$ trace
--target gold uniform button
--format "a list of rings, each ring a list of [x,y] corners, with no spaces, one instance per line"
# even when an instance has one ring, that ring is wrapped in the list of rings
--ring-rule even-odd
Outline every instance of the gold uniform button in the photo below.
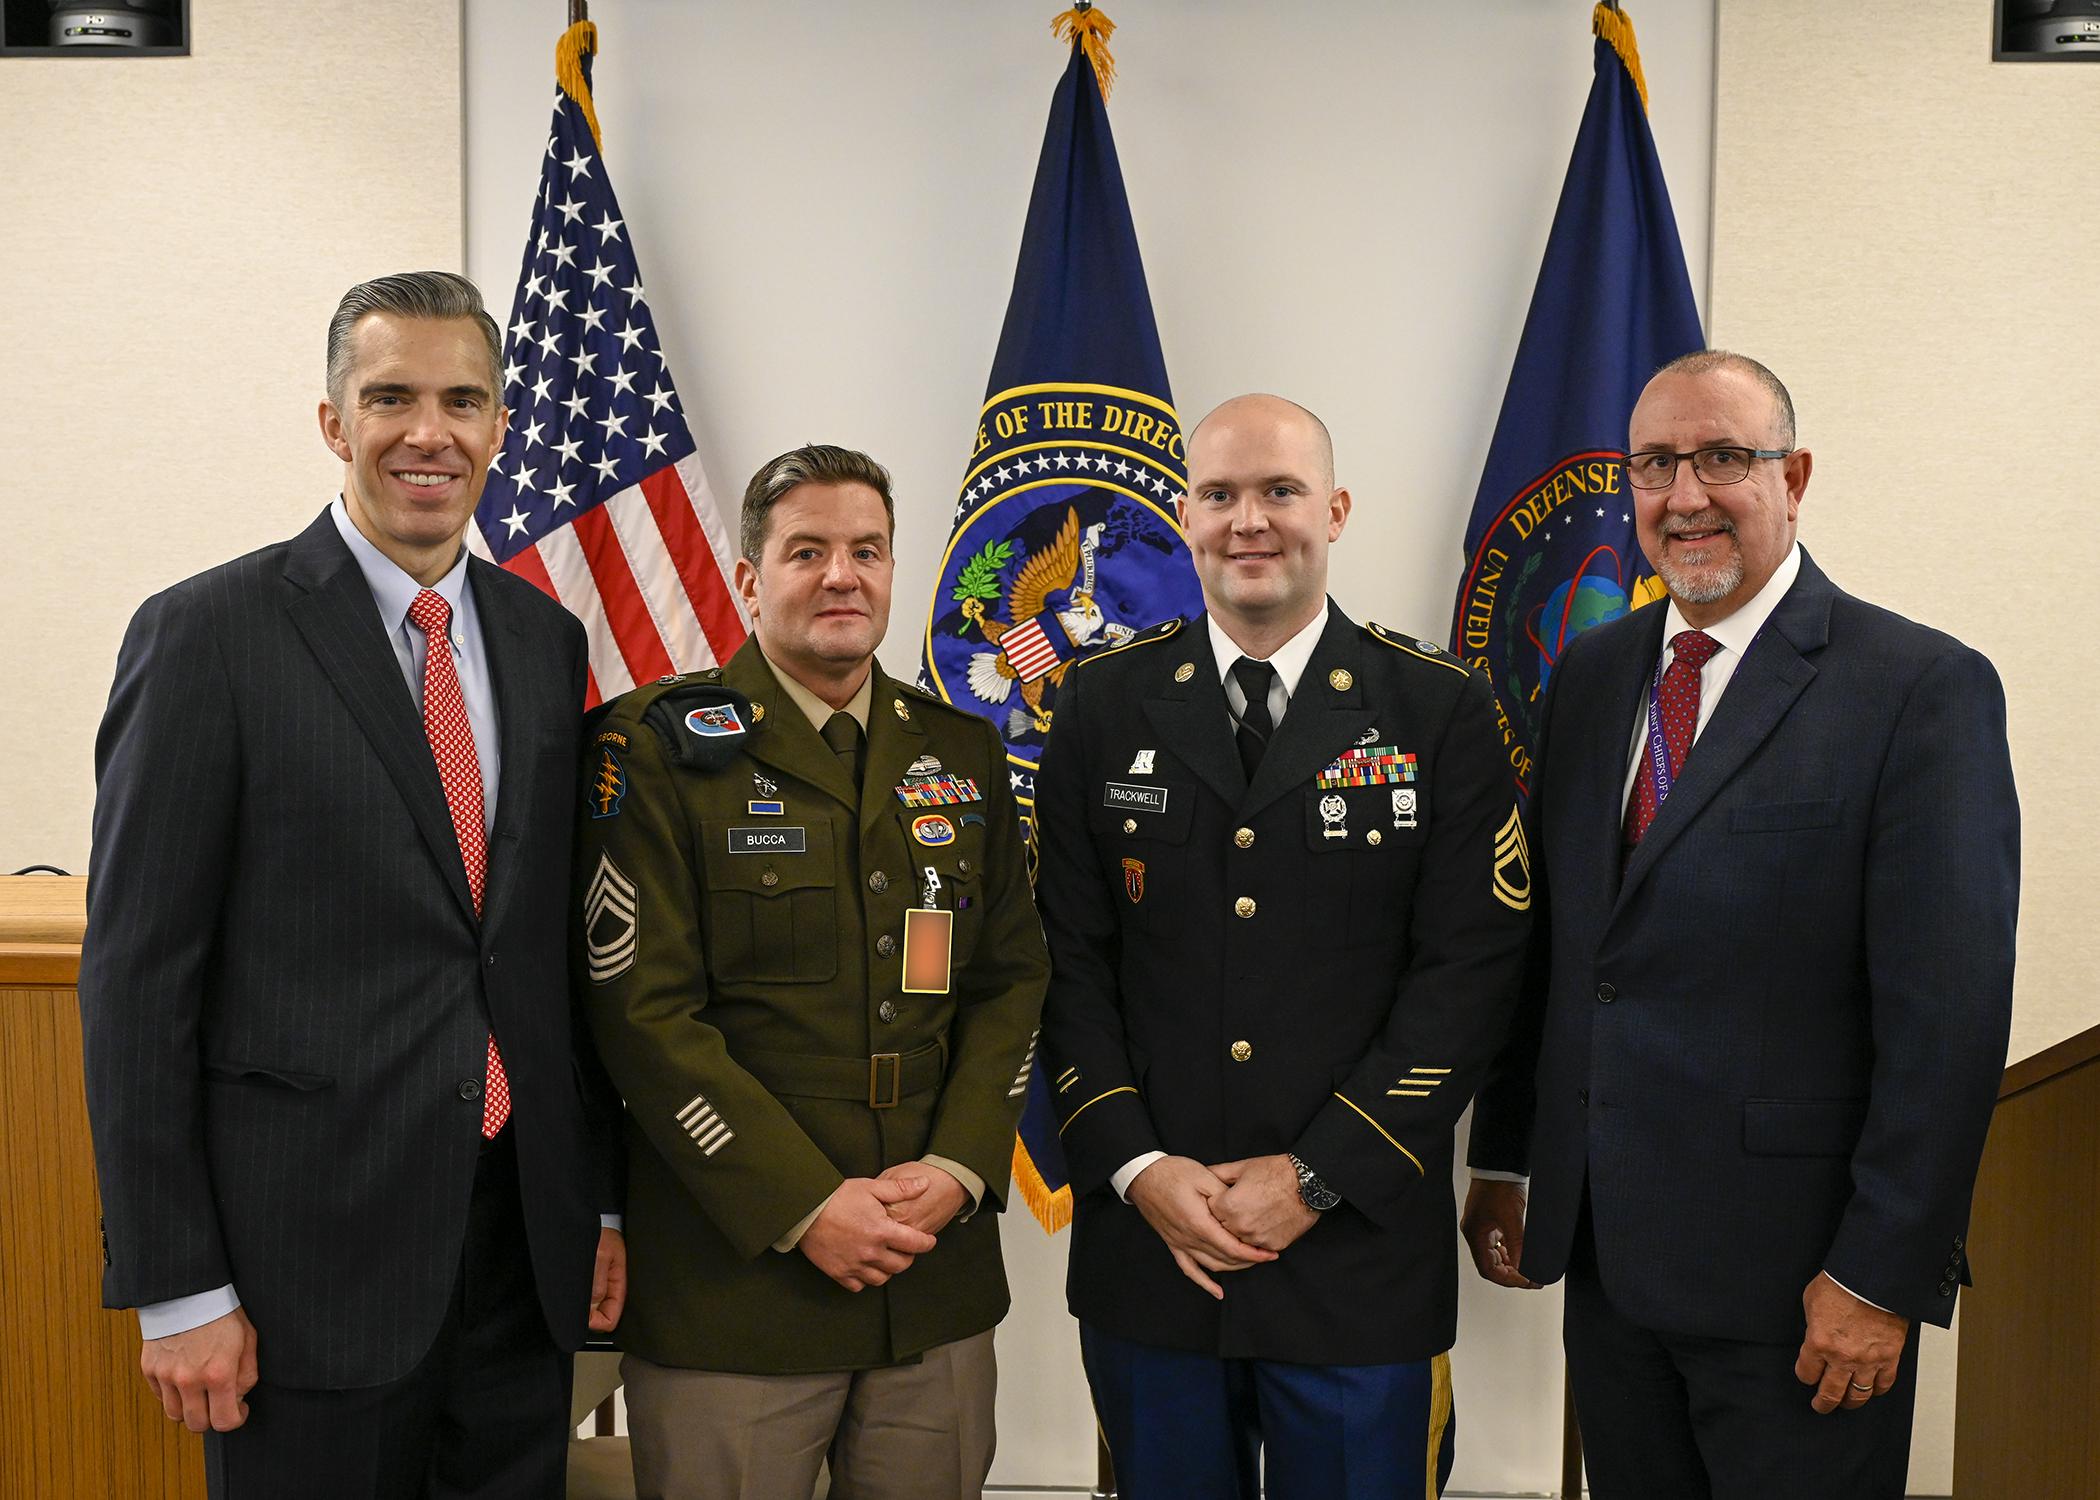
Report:
[[[1328,680],[1332,689],[1338,692],[1348,691],[1353,685],[1353,675],[1345,669],[1337,668],[1330,673]]]
[[[894,955],[897,948],[896,939],[891,935],[886,933],[877,938],[876,949],[880,956],[886,958]]]
[[[1255,835],[1252,829],[1244,826],[1236,831],[1233,837],[1235,845],[1242,850],[1250,848],[1255,843]]]
[[[1254,916],[1257,909],[1257,905],[1254,899],[1248,896],[1241,896],[1235,901],[1234,906],[1235,913],[1241,918],[1245,919]]]
[[[889,879],[885,871],[878,870],[869,874],[867,883],[871,891],[879,894],[885,892],[889,883]]]
[[[1245,1040],[1235,1040],[1230,1047],[1230,1054],[1235,1062],[1244,1062],[1250,1060],[1252,1053],[1251,1044]]]
[[[1373,828],[1366,833],[1366,842],[1372,846],[1376,846],[1382,843],[1382,834],[1379,829]]]
[[[780,878],[777,872],[770,870],[765,870],[760,877],[762,885],[769,888],[777,885]]]
[[[766,714],[766,707],[762,701],[752,700],[750,716],[753,723],[761,722]]]
[[[1175,670],[1174,679],[1177,683],[1188,683],[1194,676],[1194,667],[1193,663],[1184,662]]]
[[[969,860],[965,858],[958,861],[958,873],[966,875],[970,873],[971,867]]]
[[[898,1012],[896,1004],[892,1000],[884,999],[878,1006],[877,1011],[878,1019],[884,1023],[893,1023],[896,1019]]]
[[[1122,825],[1123,831],[1127,834],[1132,834],[1137,831],[1138,825],[1134,818],[1126,818]]]

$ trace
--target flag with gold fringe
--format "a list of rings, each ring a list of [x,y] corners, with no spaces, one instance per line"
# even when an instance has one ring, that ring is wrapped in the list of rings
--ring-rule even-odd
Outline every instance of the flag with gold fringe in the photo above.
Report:
[[[1504,742],[1520,794],[1529,796],[1541,698],[1558,657],[1575,634],[1652,601],[1663,592],[1638,549],[1623,468],[1630,411],[1650,375],[1670,359],[1704,345],[1674,216],[1647,117],[1647,93],[1630,18],[1613,3],[1593,9],[1595,75],[1467,531],[1451,639],[1452,650],[1489,675],[1499,700]]]
[[[1073,663],[1167,618],[1200,613],[1200,593],[1173,507],[1186,488],[1186,462],[1106,106],[1115,66],[1106,46],[1115,26],[1101,11],[1082,5],[1052,22],[1071,55],[1052,102],[1007,312],[928,615],[922,658],[922,685],[997,725],[1006,747],[1009,779],[1024,822],[1032,833],[1034,777],[1060,685]],[[1070,1223],[1071,1195],[1040,1063],[1030,1082],[1013,1161],[1017,1193],[1050,1233]]]

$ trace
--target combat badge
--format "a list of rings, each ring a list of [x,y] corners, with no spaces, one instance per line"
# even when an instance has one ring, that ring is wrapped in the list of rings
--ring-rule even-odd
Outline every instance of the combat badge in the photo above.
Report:
[[[620,976],[632,966],[638,953],[638,892],[633,882],[619,869],[608,854],[603,852],[584,896],[583,917],[588,973],[593,983],[606,983]]]
[[[591,816],[595,821],[618,816],[628,785],[623,767],[610,746],[601,745],[599,763],[588,792]]]

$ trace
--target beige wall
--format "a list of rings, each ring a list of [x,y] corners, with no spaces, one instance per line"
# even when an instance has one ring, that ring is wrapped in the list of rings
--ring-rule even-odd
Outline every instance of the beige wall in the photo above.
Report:
[[[0,872],[38,861],[85,869],[92,784],[91,746],[125,622],[144,596],[188,574],[296,530],[331,496],[342,466],[320,445],[315,422],[326,320],[340,291],[362,277],[412,267],[458,268],[462,258],[461,29],[457,0],[373,0],[292,8],[272,0],[217,0],[193,6],[193,56],[174,59],[0,59],[0,261],[9,279],[0,307],[0,650]]]
[[[2100,725],[2088,679],[2093,503],[2100,488],[2088,428],[2100,406],[2100,307],[2088,290],[2100,233],[2100,75],[2083,65],[1992,64],[1985,0],[1719,0],[1711,324],[1713,342],[1756,354],[1789,382],[1818,464],[1802,514],[1802,539],[1842,587],[1958,635],[1991,656],[2005,681],[2024,818],[2023,904],[2012,1056],[2023,1056],[2100,1021],[2100,929],[2089,913],[2100,818],[2089,751]],[[1952,1338],[1927,1334],[1911,1488],[1925,1494],[1951,1489]],[[1947,766],[1947,796],[1962,796],[1962,767]]]

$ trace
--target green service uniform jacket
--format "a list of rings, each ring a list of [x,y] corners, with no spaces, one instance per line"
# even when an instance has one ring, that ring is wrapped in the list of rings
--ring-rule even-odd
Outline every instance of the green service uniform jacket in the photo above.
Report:
[[[1044,1016],[1045,1060],[1076,1202],[1068,1301],[1075,1316],[1122,1338],[1201,1354],[1326,1365],[1413,1362],[1450,1348],[1455,1335],[1457,1258],[1451,1165],[1454,1126],[1503,1040],[1514,1006],[1529,924],[1530,873],[1488,680],[1415,637],[1354,624],[1331,606],[1326,624],[1250,786],[1242,770],[1206,623],[1168,626],[1089,660],[1065,679],[1037,782],[1038,892],[1055,968]],[[1292,1151],[1344,1199],[1275,1261],[1221,1276],[1222,1303],[1184,1279],[1158,1235],[1112,1189],[1112,1173],[1153,1149],[1209,1164]]]
[[[753,639],[723,668],[664,680],[616,699],[590,733],[577,855],[577,979],[604,1061],[627,1102],[630,1184],[625,1215],[631,1291],[619,1333],[622,1346],[660,1365],[776,1375],[885,1366],[994,1326],[1009,1306],[995,1217],[1009,1181],[1014,1133],[1030,1075],[1047,964],[1001,744],[989,724],[889,678],[875,665],[861,788],[784,691]],[[931,1153],[957,1161],[985,1180],[984,1201],[940,1232],[938,1246],[884,1286],[849,1294],[797,1252],[771,1249],[840,1184]],[[952,961],[948,993],[904,992],[906,909],[931,906],[951,915]]]

